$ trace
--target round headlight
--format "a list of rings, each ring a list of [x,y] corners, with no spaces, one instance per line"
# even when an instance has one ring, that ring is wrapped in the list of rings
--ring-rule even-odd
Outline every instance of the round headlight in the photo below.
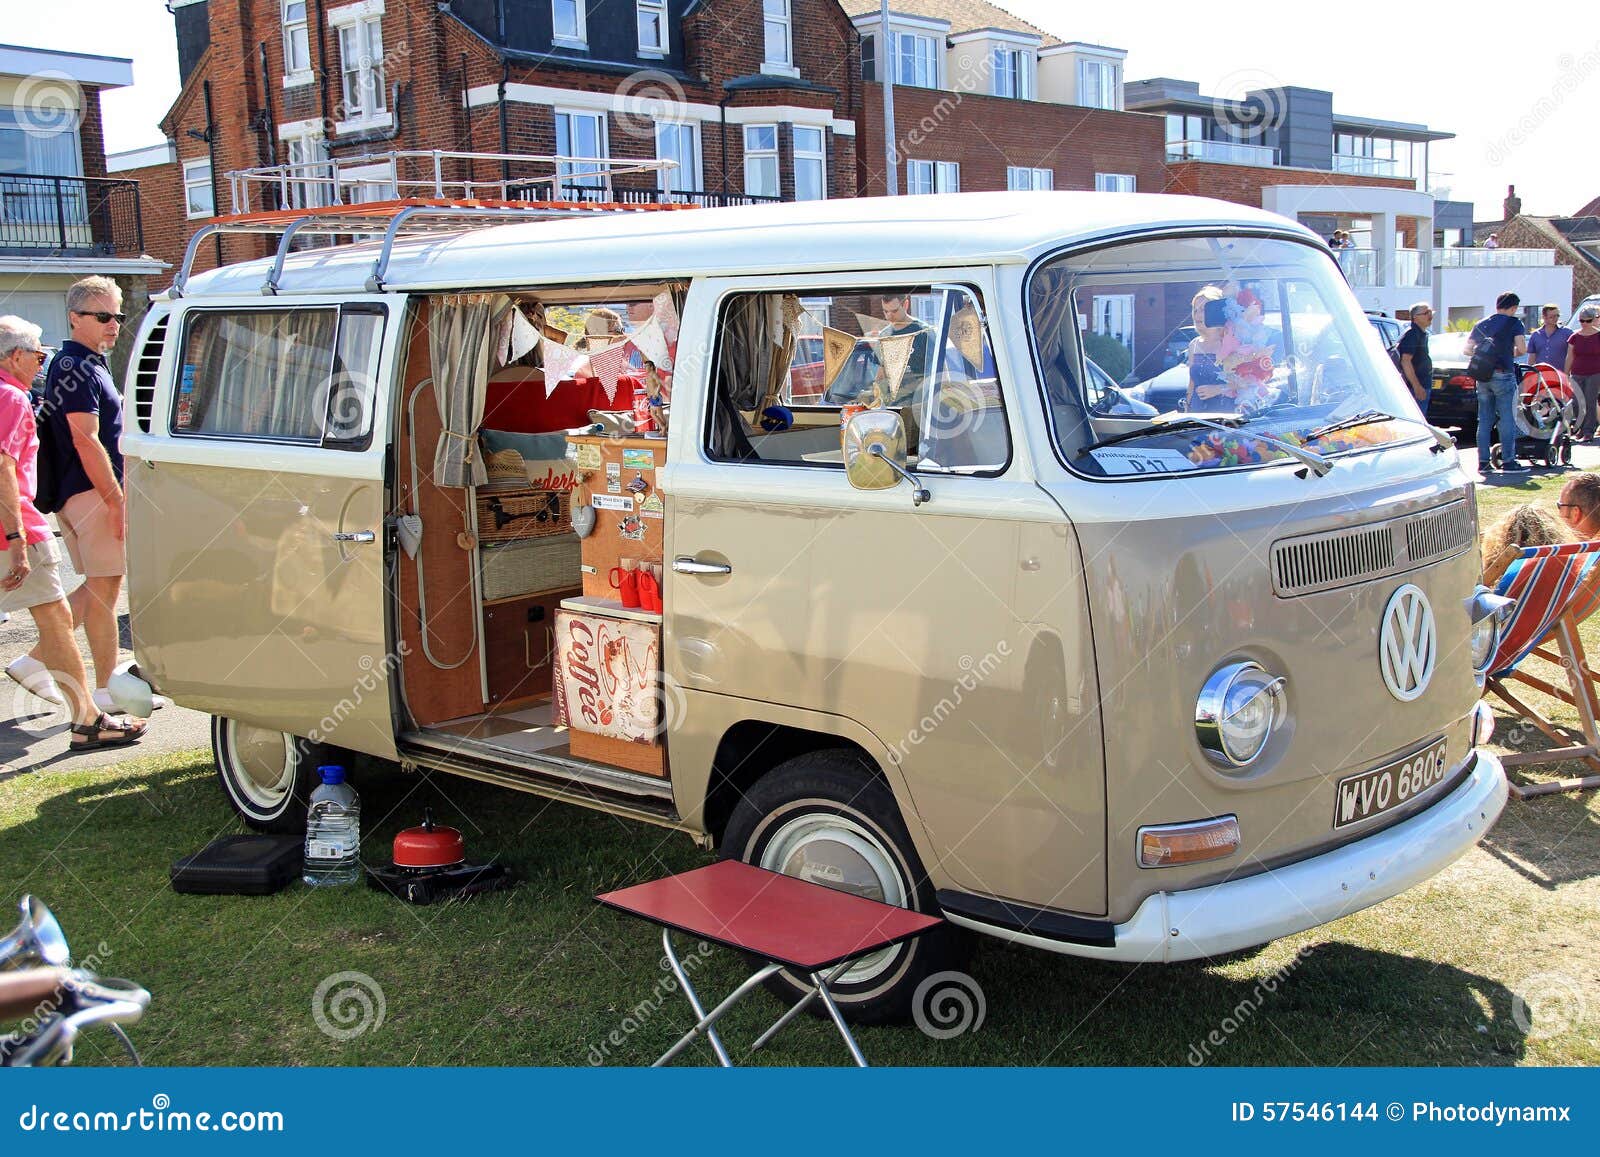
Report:
[[[1212,761],[1223,767],[1242,768],[1254,761],[1286,714],[1285,678],[1271,674],[1254,661],[1226,664],[1208,679],[1200,694],[1196,708],[1196,729],[1199,742]]]
[[[1482,674],[1492,659],[1498,641],[1499,623],[1497,616],[1489,615],[1472,624],[1470,638],[1472,665],[1475,672]]]

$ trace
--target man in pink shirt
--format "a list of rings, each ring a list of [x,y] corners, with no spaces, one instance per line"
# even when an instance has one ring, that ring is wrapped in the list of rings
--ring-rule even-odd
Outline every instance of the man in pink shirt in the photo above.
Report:
[[[142,737],[145,724],[108,717],[93,704],[81,655],[74,641],[72,615],[60,578],[59,553],[52,529],[32,502],[37,488],[38,441],[28,384],[45,360],[40,327],[15,316],[0,317],[0,534],[5,535],[6,555],[0,577],[0,611],[30,610],[39,632],[42,669],[20,678],[8,670],[12,678],[38,697],[58,703],[65,701],[72,716],[70,747],[75,750],[127,745]]]

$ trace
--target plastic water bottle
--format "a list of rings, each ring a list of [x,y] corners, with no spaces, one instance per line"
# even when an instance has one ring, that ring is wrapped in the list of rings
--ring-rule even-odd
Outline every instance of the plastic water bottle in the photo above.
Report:
[[[332,886],[353,884],[360,880],[361,870],[358,858],[360,835],[360,804],[358,795],[346,781],[344,768],[336,765],[318,767],[322,782],[310,796],[304,854],[303,881],[310,886]]]

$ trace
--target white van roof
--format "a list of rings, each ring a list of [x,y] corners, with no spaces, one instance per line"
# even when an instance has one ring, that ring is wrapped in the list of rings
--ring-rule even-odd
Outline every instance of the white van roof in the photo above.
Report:
[[[383,283],[392,292],[620,281],[657,281],[691,276],[1025,262],[1055,246],[1143,229],[1192,225],[1274,229],[1316,240],[1315,234],[1279,215],[1222,201],[1187,196],[1090,192],[996,192],[844,199],[663,212],[620,212],[496,225],[440,236],[396,240]],[[280,281],[280,294],[361,293],[381,246],[368,242],[289,254]],[[270,258],[234,264],[193,276],[184,297],[258,296],[273,264]]]

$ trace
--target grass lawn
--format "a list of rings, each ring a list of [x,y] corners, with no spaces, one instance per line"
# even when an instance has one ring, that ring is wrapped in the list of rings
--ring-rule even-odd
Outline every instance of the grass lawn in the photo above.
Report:
[[[131,1030],[149,1065],[524,1064],[648,1064],[688,1025],[687,1004],[670,990],[654,930],[594,905],[593,893],[706,861],[685,837],[449,777],[359,776],[369,854],[382,858],[395,831],[416,822],[425,803],[466,832],[473,855],[501,854],[522,877],[516,890],[457,905],[415,908],[362,888],[316,891],[297,886],[270,898],[178,896],[166,886],[169,863],[218,835],[242,830],[225,805],[207,754],[192,752],[77,773],[18,774],[0,783],[0,895],[38,894],[55,908],[79,956],[99,955],[101,972],[135,978],[156,995],[145,1021]],[[1181,1065],[1193,1062],[1262,1065],[1600,1064],[1600,809],[1592,792],[1514,803],[1480,847],[1427,885],[1335,924],[1212,963],[1138,968],[1094,963],[982,942],[969,968],[987,997],[981,1028],[941,1042],[911,1026],[861,1029],[857,1037],[874,1064]],[[383,990],[383,1022],[345,1041],[323,1032],[312,1009],[319,983],[338,972],[363,972]],[[803,1017],[754,1060],[781,1065],[838,1064],[848,1059],[830,1026]],[[761,994],[725,1021],[725,1038],[736,1052],[781,1011],[776,1001]],[[1485,517],[1525,500],[1553,503],[1559,478],[1479,491]],[[712,949],[693,974],[704,996],[727,992],[745,973],[726,951]],[[108,1035],[94,1032],[80,1044],[80,1063],[117,1063],[121,1055]],[[1592,654],[1600,655],[1600,622],[1584,631]],[[711,1063],[702,1046],[681,1061]]]

